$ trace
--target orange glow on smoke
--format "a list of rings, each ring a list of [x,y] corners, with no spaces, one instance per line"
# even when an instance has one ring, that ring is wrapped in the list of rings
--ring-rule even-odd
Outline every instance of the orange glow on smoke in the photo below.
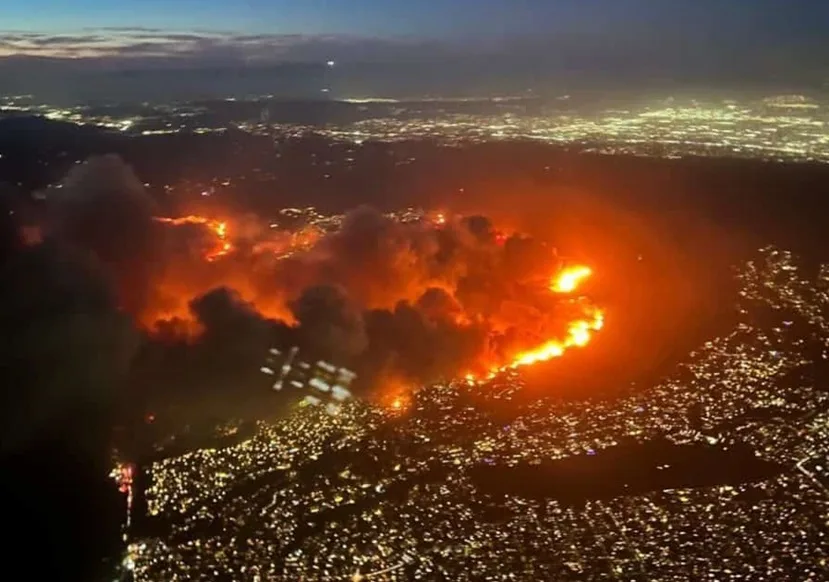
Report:
[[[411,396],[413,389],[413,385],[397,375],[384,377],[381,381],[382,387],[377,394],[380,404],[384,408],[391,414],[401,414],[406,412],[410,407],[412,403]]]
[[[422,271],[415,268],[400,272],[400,276],[387,277],[386,285],[375,285],[365,278],[353,281],[367,308],[389,308],[401,300],[413,301],[428,288],[440,289],[457,302],[455,306],[441,307],[436,318],[461,328],[487,324],[495,339],[506,330],[517,332],[509,347],[485,350],[465,363],[476,372],[459,375],[468,385],[476,385],[502,372],[562,357],[568,350],[587,346],[604,325],[605,313],[580,294],[581,287],[593,274],[591,267],[576,264],[564,267],[537,287],[557,305],[564,305],[570,314],[562,323],[558,310],[548,311],[531,300],[526,306],[518,299],[498,307],[495,313],[476,313],[476,308],[457,299],[457,282],[454,278],[421,280]],[[313,224],[297,231],[266,231],[267,235],[246,246],[244,224],[196,215],[178,218],[158,217],[158,222],[173,226],[198,225],[207,229],[207,247],[188,259],[170,261],[153,286],[160,299],[138,316],[147,329],[154,329],[161,321],[176,321],[181,331],[194,336],[202,332],[190,311],[190,300],[222,285],[232,289],[262,315],[292,325],[297,324],[288,305],[294,291],[264,282],[257,269],[258,264],[269,266],[296,253],[310,252],[328,235]],[[383,382],[382,399],[389,410],[401,412],[410,406],[407,396],[413,388],[401,379],[385,378]],[[453,223],[445,213],[429,214],[429,225],[437,231]],[[496,230],[496,244],[503,245],[508,235]],[[457,277],[465,272],[459,267]]]
[[[205,256],[205,260],[212,261],[222,257],[228,254],[233,250],[233,246],[229,239],[227,222],[217,220],[195,215],[191,215],[179,218],[155,217],[156,221],[177,226],[190,224],[191,225],[203,225],[210,229],[216,236],[217,241],[213,249],[207,252]]]
[[[175,330],[185,336],[198,336],[202,330],[194,318],[190,306],[192,300],[220,287],[230,288],[244,301],[250,303],[259,313],[268,318],[281,320],[288,324],[293,324],[293,317],[285,302],[285,297],[276,290],[263,290],[256,280],[256,267],[249,257],[244,262],[235,262],[229,259],[237,257],[238,248],[234,242],[241,235],[233,226],[234,222],[221,218],[213,218],[194,214],[177,218],[155,217],[156,222],[173,227],[197,226],[204,229],[206,246],[200,249],[194,257],[180,253],[170,253],[160,267],[153,283],[153,299],[136,317],[146,330],[155,330],[163,322],[175,322]],[[292,240],[288,241],[273,249],[273,254],[287,252],[292,247]],[[255,254],[264,257],[263,251],[272,249],[258,249]]]

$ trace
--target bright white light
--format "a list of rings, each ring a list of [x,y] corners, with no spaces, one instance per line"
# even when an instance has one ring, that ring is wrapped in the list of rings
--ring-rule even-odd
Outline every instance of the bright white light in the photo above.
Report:
[[[126,556],[125,556],[122,562],[122,566],[127,570],[132,572],[135,568],[135,563],[133,558],[129,555],[128,555]]]
[[[351,393],[346,389],[335,385],[332,390],[332,394],[333,398],[339,401],[343,401],[351,397]]]
[[[332,60],[328,60],[326,64],[327,64],[328,67],[334,67],[336,63]]]
[[[321,379],[315,377],[310,380],[309,383],[310,386],[320,391],[326,392],[330,391],[330,386]]]

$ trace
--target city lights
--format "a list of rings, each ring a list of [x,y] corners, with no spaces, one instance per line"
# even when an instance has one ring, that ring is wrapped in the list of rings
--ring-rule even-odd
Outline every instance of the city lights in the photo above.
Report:
[[[151,515],[171,520],[174,537],[148,540],[133,555],[136,580],[193,580],[219,576],[236,579],[255,574],[263,579],[440,579],[488,578],[555,579],[564,575],[577,578],[668,579],[676,572],[702,571],[724,579],[782,579],[796,571],[803,580],[822,570],[828,558],[825,533],[829,394],[807,383],[795,383],[780,391],[780,383],[811,363],[799,335],[803,324],[829,338],[829,267],[822,268],[816,282],[808,280],[791,253],[767,247],[740,270],[740,317],[732,330],[699,346],[673,373],[655,385],[620,399],[563,403],[553,399],[521,400],[524,384],[519,370],[507,369],[483,384],[465,378],[420,389],[410,402],[392,398],[384,407],[351,400],[332,416],[322,407],[302,407],[280,422],[259,424],[256,436],[228,448],[199,450],[153,464],[148,500]],[[752,481],[704,486],[671,486],[572,504],[511,493],[501,500],[488,494],[474,476],[476,468],[532,467],[553,461],[587,457],[598,461],[625,442],[649,443],[659,438],[673,447],[711,450],[723,454],[748,446],[757,460],[776,468],[769,476]],[[653,467],[654,473],[669,473],[684,460],[679,453]],[[770,306],[775,320],[758,325],[755,315]],[[496,420],[507,407],[514,410],[509,421]],[[529,484],[509,483],[518,491]]]

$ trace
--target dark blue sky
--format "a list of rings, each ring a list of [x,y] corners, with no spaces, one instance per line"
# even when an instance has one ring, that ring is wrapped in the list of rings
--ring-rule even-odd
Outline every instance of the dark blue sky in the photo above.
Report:
[[[251,61],[312,60],[332,58],[343,61],[409,58],[443,58],[461,53],[511,55],[524,59],[542,59],[561,54],[634,59],[671,58],[678,63],[688,54],[691,61],[745,60],[755,55],[795,63],[829,54],[829,2],[818,0],[292,0],[4,0],[0,25],[0,56],[20,55],[121,58],[189,58],[197,60]]]
[[[1,27],[9,30],[71,34],[87,28],[122,27],[145,27],[175,30],[207,30],[285,34],[342,33],[371,36],[407,34],[426,37],[454,35],[460,33],[475,35],[589,32],[657,26],[686,32],[691,26],[707,30],[749,26],[793,32],[798,28],[821,28],[829,35],[829,8],[818,0],[22,0],[5,0]]]
[[[422,36],[454,35],[458,31],[468,34],[550,32],[595,25],[606,19],[621,25],[638,20],[657,6],[661,17],[676,15],[681,9],[663,7],[670,2],[631,0],[292,0],[7,0],[12,9],[4,8],[3,25],[11,29],[56,33],[73,32],[89,27],[147,27],[179,30],[200,29],[281,34],[294,33],[308,34],[341,33],[370,36],[403,34]],[[683,1],[675,4],[690,5],[695,3]]]

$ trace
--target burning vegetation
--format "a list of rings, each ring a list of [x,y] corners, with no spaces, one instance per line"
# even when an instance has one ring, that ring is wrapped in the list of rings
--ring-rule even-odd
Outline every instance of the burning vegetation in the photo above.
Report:
[[[233,249],[232,244],[228,239],[227,222],[209,219],[201,216],[190,215],[178,218],[154,217],[158,222],[175,226],[186,225],[202,225],[208,228],[216,237],[216,242],[213,248],[204,254],[205,261],[213,261],[226,255]]]
[[[249,299],[250,308],[294,326],[303,344],[330,357],[351,359],[380,349],[383,336],[391,338],[411,326],[423,343],[400,347],[378,359],[395,375],[400,373],[394,364],[410,353],[441,347],[437,334],[456,340],[450,351],[471,369],[466,380],[478,382],[507,369],[531,365],[562,356],[569,348],[586,346],[604,324],[604,313],[578,292],[592,272],[586,265],[563,265],[552,251],[522,235],[498,233],[484,217],[448,218],[443,212],[416,224],[401,224],[366,207],[345,216],[342,230],[319,238],[310,245],[296,244],[299,237],[268,233],[272,240],[260,240],[246,252],[234,243],[228,220],[191,215],[180,218],[156,217],[158,223],[173,226],[198,225],[212,232],[214,243],[205,245],[201,257],[204,262],[226,261],[237,268],[221,269],[229,278],[224,286],[235,289],[242,300]],[[259,307],[266,290],[257,290],[256,269],[244,277],[242,264],[261,265],[266,259],[270,255],[273,276],[271,302],[264,310]],[[192,323],[190,315],[145,320],[151,330],[171,325],[179,330]],[[414,365],[404,372],[408,382],[428,380],[433,376],[420,377]],[[461,367],[441,366],[441,375],[459,375]],[[185,284],[183,300],[189,306],[198,293],[187,293]],[[537,259],[521,266],[523,251]],[[544,270],[554,271],[543,290]],[[309,282],[291,287],[291,279]]]
[[[500,231],[484,216],[456,216],[446,213],[425,214],[420,220],[402,220],[363,206],[348,213],[333,228],[321,229],[315,225],[275,228],[255,217],[189,214],[178,217],[164,216],[128,167],[115,157],[93,159],[74,170],[53,194],[55,213],[49,237],[83,250],[99,260],[123,311],[131,314],[153,344],[199,351],[205,372],[213,382],[225,372],[228,383],[272,345],[298,345],[304,351],[354,369],[367,386],[385,385],[391,377],[399,385],[411,386],[466,374],[472,382],[483,381],[503,369],[527,366],[562,356],[568,349],[585,346],[604,323],[604,313],[583,294],[592,271],[586,266],[566,264],[547,244],[521,233]]]

